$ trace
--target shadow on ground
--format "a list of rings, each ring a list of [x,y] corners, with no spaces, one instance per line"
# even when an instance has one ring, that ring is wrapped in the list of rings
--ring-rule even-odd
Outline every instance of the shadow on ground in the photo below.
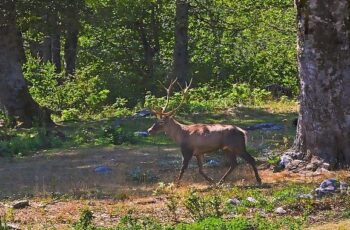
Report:
[[[125,193],[129,196],[137,196],[150,195],[153,190],[159,181],[168,183],[174,181],[178,173],[182,160],[180,152],[177,148],[161,146],[163,147],[144,147],[141,149],[130,149],[122,147],[114,147],[98,148],[60,152],[49,156],[44,155],[29,157],[22,159],[3,159],[0,163],[0,198],[14,198],[26,196],[36,196],[47,195],[52,193],[61,194],[68,194],[74,196],[84,196],[96,198],[103,198],[107,196],[119,196],[118,194]],[[222,155],[208,155],[206,160],[215,159],[220,162],[220,166],[216,167],[206,167],[207,174],[218,180],[227,169],[225,166],[225,157]],[[195,159],[192,159],[188,170],[187,170],[183,179],[183,184],[200,183],[206,184],[205,180],[198,173]],[[230,181],[234,181],[243,179],[254,182],[254,177],[250,169],[247,165],[241,165],[231,175]],[[149,175],[154,175],[156,179],[149,181],[141,175],[135,178],[134,171],[140,169],[142,174]],[[100,165],[109,167],[112,170],[108,173],[97,173],[93,170]]]

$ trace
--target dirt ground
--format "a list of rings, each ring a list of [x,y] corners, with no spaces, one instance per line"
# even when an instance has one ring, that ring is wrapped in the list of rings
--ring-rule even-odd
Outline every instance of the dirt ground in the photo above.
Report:
[[[159,180],[166,183],[174,181],[179,171],[182,158],[177,147],[170,147],[156,148],[146,147],[138,149],[130,149],[122,147],[108,147],[106,148],[100,148],[66,151],[48,155],[41,155],[28,158],[18,159],[3,159],[0,163],[0,198],[13,198],[27,196],[35,196],[48,194],[52,193],[78,195],[82,193],[101,191],[108,194],[114,193],[114,194],[126,192],[129,195],[148,195],[157,183],[141,183],[133,181],[130,174],[138,167],[143,171],[148,171],[153,175],[159,177]],[[183,184],[204,183],[203,178],[197,173],[197,167],[195,159],[192,159],[188,170],[185,174],[183,180]],[[217,179],[225,173],[226,167],[216,167],[214,168],[207,168],[207,173]],[[243,179],[250,180],[250,174],[240,173],[241,169],[232,174],[232,179],[237,180]],[[102,174],[94,172],[95,168],[102,165],[111,168],[111,173]],[[223,158],[222,156],[208,155],[207,160],[214,158]]]
[[[130,210],[166,220],[169,215],[166,210],[164,198],[160,196],[155,196],[151,194],[158,185],[156,181],[149,183],[133,181],[130,174],[137,167],[159,177],[159,181],[167,183],[175,180],[181,164],[181,155],[176,147],[146,147],[135,149],[124,147],[107,147],[90,149],[64,151],[53,154],[46,154],[20,159],[2,159],[0,163],[0,218],[5,216],[20,227],[35,229],[46,229],[54,227],[58,229],[68,229],[79,217],[81,210],[87,207],[94,212],[95,222],[98,226],[112,226],[116,224],[121,216]],[[285,172],[275,174],[268,170],[260,170],[263,182],[271,185],[286,181],[319,181],[326,177],[338,175],[334,173],[320,175],[312,177],[308,175],[296,174]],[[180,191],[190,186],[205,189],[209,186],[199,174],[193,158],[190,167],[186,172],[180,187],[175,188]],[[234,171],[228,181],[228,187],[232,184],[245,185],[254,185],[255,181],[252,170],[245,164],[241,164]],[[13,199],[29,198],[30,206],[24,209],[16,210],[7,207]],[[207,174],[218,180],[227,169],[223,164],[218,167],[206,167]],[[104,174],[95,173],[94,169],[102,164],[111,168],[111,172]],[[209,155],[207,159],[219,159],[214,155]],[[221,155],[220,161],[225,160]]]

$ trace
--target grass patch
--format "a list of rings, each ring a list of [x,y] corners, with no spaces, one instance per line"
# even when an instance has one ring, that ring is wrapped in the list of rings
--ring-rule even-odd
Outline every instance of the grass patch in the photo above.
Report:
[[[96,121],[72,121],[59,123],[57,128],[37,128],[16,130],[12,129],[7,129],[0,133],[0,154],[3,156],[20,156],[29,155],[41,150],[65,149],[73,147],[85,147],[100,146],[117,145],[121,144],[135,146],[174,145],[174,142],[163,134],[150,137],[137,137],[133,134],[138,131],[145,131],[152,125],[155,120],[154,118],[140,118],[136,119],[128,118],[123,119],[119,118]],[[269,122],[287,125],[284,130],[273,132],[257,131],[249,132],[250,141],[249,150],[256,156],[264,150],[268,148],[284,150],[289,147],[293,139],[295,132],[295,128],[291,124],[292,119],[296,116],[296,108],[293,102],[288,101],[284,102],[270,102],[261,106],[237,107],[232,110],[220,111],[213,113],[201,113],[183,114],[176,119],[186,124],[197,123],[213,123],[232,124],[245,128],[251,125],[264,122]],[[270,105],[274,105],[278,110],[269,108]]]

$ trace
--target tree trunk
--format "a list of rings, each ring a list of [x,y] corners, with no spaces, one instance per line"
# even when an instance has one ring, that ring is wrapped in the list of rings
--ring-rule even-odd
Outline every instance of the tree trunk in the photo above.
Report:
[[[65,61],[66,66],[65,67],[67,76],[68,75],[73,75],[75,74],[76,62],[77,49],[78,37],[79,30],[76,28],[69,26],[69,28],[67,28],[66,39],[64,50],[65,51],[64,55]]]
[[[66,35],[66,39],[64,49],[65,68],[66,74],[67,75],[74,75],[75,73],[76,64],[77,48],[78,43],[79,25],[79,17],[78,15],[79,9],[76,8],[79,6],[73,6],[69,9],[67,9],[66,17],[65,21]]]
[[[26,62],[26,57],[24,48],[23,43],[23,39],[22,32],[19,30],[17,30],[17,47],[18,47],[20,63],[23,64]]]
[[[41,44],[42,57],[42,61],[45,63],[51,61],[52,56],[51,47],[51,38],[50,36],[46,36]]]
[[[294,147],[300,159],[312,160],[316,159],[330,164],[331,168],[340,168],[350,166],[350,47],[350,2],[347,0],[327,1],[319,0],[296,0],[298,29],[298,49],[299,75],[301,84],[300,111],[296,138]]]
[[[150,27],[152,32],[147,32],[147,28],[142,19],[141,19],[135,23],[136,29],[138,31],[143,48],[144,54],[144,65],[143,69],[144,69],[142,78],[141,83],[147,91],[149,90],[154,93],[156,89],[155,85],[153,84],[155,71],[155,58],[158,53],[160,49],[159,35],[160,25],[157,17],[156,10],[156,6],[155,4],[152,6],[151,21]]]
[[[183,83],[188,80],[189,70],[189,65],[188,42],[188,31],[189,9],[189,2],[186,0],[176,0],[176,10],[175,33],[175,44],[173,58],[174,63],[173,64],[173,78],[177,78],[180,83]]]
[[[38,104],[34,101],[29,93],[27,85],[23,76],[20,61],[21,61],[20,52],[18,45],[18,34],[16,26],[15,9],[15,5],[14,0],[3,0],[0,4],[0,103],[5,109],[7,113],[11,116],[17,117],[26,127],[31,126],[33,122],[36,118],[39,123],[51,123],[49,110],[40,108]]]
[[[61,71],[61,55],[60,57],[61,45],[60,34],[59,21],[57,9],[53,9],[51,13],[51,15],[49,15],[49,20],[51,43],[51,60],[54,65],[55,65],[55,69],[56,73],[60,73]]]

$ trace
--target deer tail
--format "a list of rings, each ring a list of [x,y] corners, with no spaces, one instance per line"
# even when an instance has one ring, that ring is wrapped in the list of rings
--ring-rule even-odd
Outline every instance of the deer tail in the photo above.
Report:
[[[248,132],[246,130],[242,130],[244,135],[245,143],[246,146],[248,143]]]
[[[241,131],[243,133],[244,137],[245,145],[247,145],[248,141],[248,132],[245,130],[241,128],[239,128],[237,127],[239,131]]]

